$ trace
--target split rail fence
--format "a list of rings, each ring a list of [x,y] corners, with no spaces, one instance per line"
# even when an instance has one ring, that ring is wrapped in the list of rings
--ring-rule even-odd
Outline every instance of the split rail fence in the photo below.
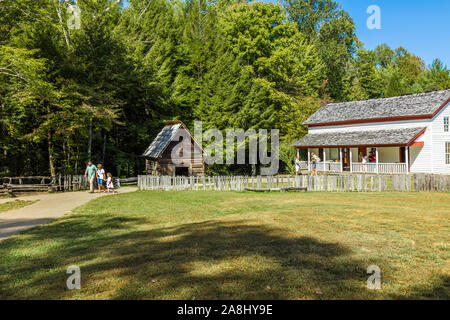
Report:
[[[46,191],[50,192],[55,191],[75,191],[89,189],[89,180],[83,175],[60,175],[55,177],[47,176],[34,176],[12,177],[0,177],[0,193],[8,192],[9,193],[32,191],[30,192]]]
[[[247,189],[269,189],[273,191],[277,191],[286,188],[306,188],[308,191],[321,192],[408,192],[412,191],[419,192],[446,192],[450,191],[450,176],[442,175],[419,174],[407,175],[364,175],[334,175],[312,176],[203,176],[196,177],[166,176],[160,176],[142,175],[138,176],[138,186],[139,190],[163,190],[167,191],[190,190],[235,191],[244,191]]]
[[[0,193],[8,193],[12,194],[15,192],[33,192],[46,191],[50,192],[57,191],[77,191],[89,189],[89,179],[83,175],[59,175],[55,177],[45,176],[34,176],[12,177],[0,177]],[[132,178],[120,179],[114,179],[114,183],[116,187],[120,187],[120,185],[136,185],[138,180],[137,176]]]

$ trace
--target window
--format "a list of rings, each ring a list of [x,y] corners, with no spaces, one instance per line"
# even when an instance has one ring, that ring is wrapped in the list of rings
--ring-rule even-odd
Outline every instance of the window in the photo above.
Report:
[[[449,117],[444,117],[444,132],[449,132]]]
[[[450,165],[450,142],[446,142],[446,147],[445,154],[446,164],[449,165]]]

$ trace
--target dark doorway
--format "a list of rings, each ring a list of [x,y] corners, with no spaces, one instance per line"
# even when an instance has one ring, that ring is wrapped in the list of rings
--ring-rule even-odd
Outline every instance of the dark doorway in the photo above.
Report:
[[[189,168],[187,167],[176,167],[175,170],[175,175],[178,176],[189,176]]]
[[[343,153],[343,170],[346,171],[350,171],[350,149],[348,148],[344,148],[342,149]]]
[[[399,157],[400,163],[406,163],[405,151],[405,147],[400,147],[399,153],[400,151]]]

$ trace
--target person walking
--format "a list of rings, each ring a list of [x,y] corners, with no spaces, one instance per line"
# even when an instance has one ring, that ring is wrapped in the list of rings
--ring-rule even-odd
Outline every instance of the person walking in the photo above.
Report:
[[[89,182],[90,186],[90,193],[94,193],[94,180],[96,177],[96,171],[97,169],[95,165],[94,166],[91,160],[89,160],[85,171],[85,177],[88,177]]]
[[[98,164],[96,174],[97,178],[98,190],[100,194],[102,188],[105,193],[106,191],[106,189],[104,185],[104,181],[105,173],[104,169],[103,169],[101,164]]]
[[[115,193],[114,185],[112,177],[112,175],[109,171],[107,174],[106,187],[109,194],[111,190],[113,194],[114,193]]]
[[[317,176],[318,175],[317,173],[317,169],[318,163],[320,160],[318,156],[313,152],[311,155],[312,157],[312,171],[311,175],[313,176]]]

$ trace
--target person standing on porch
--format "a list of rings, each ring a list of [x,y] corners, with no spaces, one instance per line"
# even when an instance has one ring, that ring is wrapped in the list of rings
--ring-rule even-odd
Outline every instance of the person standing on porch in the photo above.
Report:
[[[368,157],[367,156],[363,156],[362,159],[362,163],[364,164],[368,163]]]
[[[89,181],[90,187],[90,193],[94,193],[94,180],[96,177],[96,171],[97,169],[95,165],[94,166],[91,160],[89,160],[85,171],[85,177],[87,176]]]
[[[369,157],[369,162],[372,163],[376,163],[377,161],[376,157],[376,153],[372,151],[371,150]]]
[[[300,163],[300,158],[298,155],[295,161],[296,177],[299,173],[300,171],[301,161]]]
[[[363,172],[366,172],[367,170],[367,165],[366,165],[368,162],[369,161],[367,155],[366,155],[362,157],[362,161],[363,167],[362,165]]]

